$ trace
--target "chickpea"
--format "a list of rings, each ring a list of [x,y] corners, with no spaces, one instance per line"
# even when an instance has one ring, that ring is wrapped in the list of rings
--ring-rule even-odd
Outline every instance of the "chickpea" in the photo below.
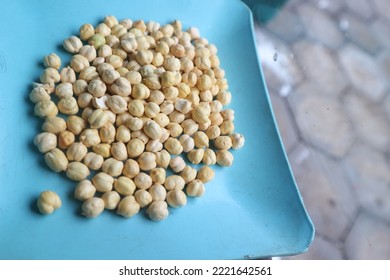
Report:
[[[122,77],[118,77],[113,83],[111,86],[111,90],[113,93],[123,97],[125,97],[129,96],[132,92],[132,88],[130,83],[126,78]]]
[[[127,147],[128,156],[131,158],[135,158],[139,156],[143,153],[145,149],[145,145],[142,140],[138,139],[132,139],[128,142]]]
[[[134,181],[135,185],[140,189],[148,189],[150,188],[152,184],[152,180],[150,176],[148,174],[141,172],[135,176]]]
[[[202,160],[204,156],[205,152],[205,150],[203,149],[193,149],[195,150],[191,150],[187,155],[188,160],[193,164],[199,164]]]
[[[80,161],[84,158],[87,153],[88,149],[87,148],[83,143],[79,142],[73,142],[69,147],[66,152],[66,157],[67,155],[68,160],[73,161]]]
[[[116,132],[116,138],[115,136],[116,141],[120,142],[127,143],[129,142],[131,138],[131,134],[130,129],[123,125],[122,125],[120,126],[119,126]]]
[[[217,151],[216,156],[216,161],[219,165],[224,166],[231,166],[233,162],[233,156],[229,151],[225,150],[219,150],[221,151]]]
[[[168,191],[176,189],[182,190],[183,189],[185,185],[185,181],[181,176],[175,175],[170,175],[172,176],[168,176],[165,181],[164,186]]]
[[[61,113],[68,115],[76,115],[79,110],[78,103],[77,105],[77,100],[73,97],[64,97],[63,99],[62,97],[58,103],[58,108]]]
[[[50,96],[46,90],[42,87],[36,87],[34,88],[33,88],[29,96],[31,101],[34,103],[37,103],[41,101],[50,101]]]
[[[138,213],[140,209],[140,205],[137,202],[134,196],[130,195],[132,196],[125,196],[119,203],[117,209],[117,214],[122,216],[126,218],[130,218],[137,214]]]
[[[89,180],[82,180],[84,181],[80,181],[77,185],[74,192],[74,198],[81,201],[84,201],[95,196],[96,190],[91,181]]]
[[[204,148],[209,147],[209,140],[206,134],[202,131],[199,131],[195,132],[193,137],[195,145],[198,148]]]
[[[144,113],[144,105],[142,101],[137,99],[130,101],[128,105],[128,109],[130,114],[135,117],[142,117]]]
[[[44,157],[45,161],[49,168],[55,172],[59,172],[64,171],[67,169],[68,165],[68,160],[65,155],[60,149],[56,148],[55,148],[50,151],[46,153]]]
[[[53,68],[58,70],[60,68],[61,64],[61,60],[57,54],[53,53],[50,54],[44,57],[43,63],[46,68]]]
[[[168,206],[166,202],[164,201],[153,201],[149,206],[146,212],[151,220],[155,221],[159,221],[163,220],[169,215]]]
[[[127,153],[127,149],[125,144],[121,142],[116,142],[111,145],[111,155],[116,159],[122,161],[126,160],[128,156]]]
[[[218,126],[212,125],[208,127],[206,131],[206,135],[208,136],[209,140],[213,140],[220,136],[220,128]]]
[[[243,135],[242,134],[234,133],[236,134],[231,134],[230,136],[232,143],[232,148],[234,149],[238,149],[242,148],[245,142],[245,139]]]
[[[198,171],[197,175],[197,179],[201,180],[204,183],[206,183],[210,181],[214,178],[215,174],[213,170],[208,166],[202,166]]]
[[[93,152],[102,156],[104,157],[102,158],[107,158],[111,156],[111,151],[110,153],[111,147],[111,145],[106,143],[101,143],[92,147]]]
[[[123,175],[124,175],[129,178],[133,179],[137,175],[140,173],[140,169],[138,164],[137,161],[136,161],[132,159],[127,159],[129,160],[126,160],[123,170]]]
[[[92,129],[85,129],[80,135],[80,139],[83,144],[88,148],[92,147],[100,143],[101,141],[99,134],[97,129]]]
[[[187,198],[185,194],[182,190],[178,189],[175,188],[175,189],[168,191],[167,196],[167,203],[172,207],[176,208],[184,206],[187,202]]]
[[[203,195],[205,191],[205,187],[202,181],[198,179],[191,181],[187,186],[186,191],[187,195],[193,197],[199,197]]]
[[[156,160],[157,166],[164,168],[167,168],[170,162],[171,156],[167,150],[162,150],[159,152],[155,153],[156,157]]]
[[[103,156],[93,152],[90,152],[86,154],[84,158],[84,163],[89,169],[94,170],[98,170],[102,167],[104,160]]]
[[[107,122],[99,129],[99,133],[100,139],[103,143],[111,144],[115,139],[116,134],[116,130],[114,125],[108,122]],[[99,142],[100,143],[95,143],[97,144],[101,143]]]
[[[102,170],[107,173],[113,177],[117,177],[121,175],[123,170],[124,166],[123,162],[115,159],[116,158],[109,158],[104,161],[102,166]]]
[[[60,74],[57,69],[53,68],[46,68],[42,73],[40,77],[40,79],[41,83],[46,84],[54,84],[59,82],[61,78]]]
[[[135,192],[134,196],[136,200],[142,209],[143,208],[147,206],[151,203],[152,203],[152,197],[149,192],[143,189],[140,189]]]
[[[170,137],[164,144],[165,149],[171,154],[176,155],[182,154],[183,148],[181,144],[178,139]]]
[[[147,144],[145,149],[147,150],[145,151],[152,152],[158,152],[162,150],[163,149],[163,145],[160,141],[159,139],[155,140],[149,140]]]
[[[114,180],[114,178],[108,174],[104,172],[100,172],[98,173],[92,177],[92,182],[95,187],[97,191],[102,192],[112,191]]]
[[[75,139],[75,135],[71,132],[66,130],[62,131],[58,134],[58,147],[60,147],[62,149],[67,149],[70,145],[74,143]]]
[[[219,150],[230,150],[228,149],[232,148],[232,141],[230,137],[228,136],[218,136],[214,141],[214,146]]]
[[[197,170],[196,169],[192,167],[187,165],[180,173],[180,175],[184,180],[186,184],[196,179],[197,174]]]
[[[121,199],[120,195],[115,191],[108,191],[103,194],[101,198],[102,198],[104,202],[105,208],[111,210],[116,209]]]
[[[40,152],[45,153],[50,151],[55,148],[56,148],[57,144],[57,138],[55,134],[47,132],[45,132],[38,134],[34,139],[34,143],[37,147]]]
[[[185,162],[182,157],[179,156],[177,157],[172,158],[169,165],[172,170],[177,173],[181,172],[185,167],[186,166]]]
[[[60,208],[62,204],[60,198],[57,193],[56,193],[52,191],[43,191],[40,195],[37,202],[37,206],[40,213],[45,215],[53,213],[56,209]]]
[[[84,202],[81,207],[81,214],[89,218],[94,218],[98,216],[103,212],[104,208],[104,203],[103,199],[97,197],[93,197],[84,201]]]
[[[132,195],[134,192],[136,188],[135,184],[133,180],[127,177],[123,176],[122,176],[115,179],[114,184],[114,189],[120,194],[125,196]]]
[[[146,135],[150,138],[154,140],[161,138],[162,134],[162,131],[160,125],[156,122],[152,120],[148,121],[147,121],[144,126],[143,129]]]
[[[74,181],[81,181],[87,178],[90,174],[89,168],[84,164],[80,162],[71,162],[70,164],[69,162],[66,172],[66,176],[70,179]]]
[[[45,100],[47,101],[40,101],[35,104],[34,111],[35,115],[39,116],[41,118],[51,117],[55,117],[58,113],[58,109],[54,102],[50,100]]]
[[[216,155],[214,151],[210,149],[207,148],[204,152],[203,158],[202,160],[203,164],[208,165],[212,165],[216,164]]]
[[[151,170],[156,167],[156,157],[154,153],[148,152],[144,152],[139,156],[138,160],[139,166],[141,170],[147,171]]]

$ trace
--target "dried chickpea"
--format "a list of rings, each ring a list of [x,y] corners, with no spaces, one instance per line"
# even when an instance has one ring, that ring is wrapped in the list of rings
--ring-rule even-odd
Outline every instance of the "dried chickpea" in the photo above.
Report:
[[[198,131],[194,133],[193,137],[195,146],[198,148],[204,148],[209,147],[209,139],[206,134],[202,131]]]
[[[80,162],[71,162],[70,164],[69,162],[66,172],[66,176],[70,179],[74,181],[81,181],[87,178],[90,174],[89,168],[84,164]]]
[[[170,136],[174,138],[178,137],[182,134],[183,130],[183,129],[180,124],[173,122],[172,122],[167,125],[167,129],[169,130],[170,134]]]
[[[113,187],[114,179],[112,176],[104,172],[100,172],[98,173],[92,177],[92,182],[98,192],[104,192],[111,191]]]
[[[116,133],[115,126],[112,124],[108,122],[107,122],[99,129],[99,133],[100,139],[103,143],[106,143],[111,144],[115,139]],[[95,143],[98,144],[100,143]]]
[[[186,119],[181,123],[182,129],[183,127],[183,132],[188,135],[193,135],[199,129],[199,125],[192,119]]]
[[[218,126],[212,125],[211,126],[207,128],[206,133],[206,134],[210,140],[213,140],[220,136],[221,132],[220,133],[220,128]]]
[[[155,221],[159,221],[163,220],[169,215],[168,206],[166,202],[164,201],[153,201],[149,206],[146,212],[151,220]]]
[[[142,101],[137,99],[130,101],[128,105],[128,110],[131,115],[135,117],[142,117],[144,113],[144,105]]]
[[[67,82],[63,82],[58,85],[57,86],[55,90],[56,95],[60,98],[69,97],[73,96],[73,87],[71,83]]]
[[[127,153],[126,145],[124,143],[120,142],[116,142],[111,145],[111,155],[116,159],[122,161],[126,160],[128,156]]]
[[[129,128],[123,125],[120,125],[117,129],[116,134],[116,138],[115,136],[116,141],[126,143],[130,141],[131,137],[131,133]]]
[[[100,143],[101,141],[98,130],[90,128],[91,129],[86,129],[81,133],[79,138],[84,145],[89,148],[94,146]]]
[[[164,168],[167,168],[170,162],[171,156],[168,151],[164,150],[160,150],[162,151],[155,153],[156,157],[156,160],[157,166]]]
[[[58,103],[58,108],[61,113],[68,115],[72,115],[77,114],[77,113],[79,110],[78,103],[77,105],[77,100],[73,97],[64,97],[63,99],[62,97]]]
[[[46,68],[53,68],[58,70],[60,68],[61,64],[61,60],[57,54],[53,53],[50,54],[44,57],[43,62],[43,63]]]
[[[114,189],[120,194],[125,196],[133,194],[136,188],[135,184],[132,179],[129,178],[124,176],[122,176],[115,179],[114,184]]]
[[[202,166],[198,171],[197,175],[197,179],[201,180],[204,183],[206,183],[210,181],[214,178],[215,174],[213,170],[208,166]]]
[[[104,161],[104,160],[103,156],[93,152],[90,152],[86,154],[83,160],[84,163],[89,169],[94,170],[98,170],[101,168]]]
[[[134,194],[134,196],[136,200],[142,209],[143,208],[147,206],[151,203],[152,203],[152,197],[148,191],[144,189],[138,189]]]
[[[78,183],[74,191],[74,198],[81,201],[84,201],[95,196],[96,190],[91,181],[89,180],[83,180]]]
[[[187,186],[186,191],[187,195],[193,197],[199,197],[203,195],[205,191],[205,187],[202,181],[198,179],[191,181]]]
[[[41,192],[37,201],[37,205],[38,209],[41,214],[49,214],[53,213],[56,209],[60,208],[62,204],[60,198],[57,193],[56,193],[52,191],[44,191],[42,192]]]
[[[82,46],[83,45],[81,40],[77,37],[76,36],[72,36],[63,41],[63,46],[65,50],[71,53],[78,53],[78,52]]]
[[[194,149],[195,144],[194,139],[187,134],[184,134],[180,136],[179,140],[181,144],[183,147],[183,152],[187,153]]]
[[[121,199],[120,195],[115,191],[108,191],[103,194],[102,197],[101,197],[104,202],[105,208],[111,210],[116,209]]]
[[[37,103],[41,101],[50,101],[50,96],[46,90],[42,87],[36,87],[34,88],[33,88],[29,96],[31,101],[34,103]]]
[[[193,164],[199,164],[202,160],[204,156],[205,152],[205,150],[203,149],[192,149],[187,155],[188,160]]]
[[[139,212],[140,208],[140,206],[135,199],[135,197],[131,195],[132,196],[127,196],[123,198],[122,199],[119,203],[117,209],[117,214],[122,216],[126,218],[130,218],[137,214]]]
[[[76,135],[79,135],[86,127],[86,121],[83,119],[81,117],[72,115],[73,116],[69,116],[66,122],[67,129],[71,132]]]
[[[46,153],[44,157],[45,161],[49,168],[55,172],[59,172],[64,171],[67,169],[68,164],[68,160],[65,155],[60,149],[56,148],[55,148],[50,151]]]
[[[145,105],[145,109],[144,112],[146,116],[150,118],[154,118],[158,113],[160,113],[160,106],[153,102],[149,102]]]
[[[232,141],[230,137],[228,136],[219,136],[215,138],[214,142],[214,146],[219,150],[230,150],[228,149],[232,148]]]
[[[80,142],[73,142],[68,148],[66,152],[66,157],[67,155],[68,160],[73,161],[80,161],[84,158],[88,151],[87,147],[82,143]]]
[[[151,170],[156,167],[156,157],[154,153],[148,152],[143,152],[139,157],[138,159],[138,163],[141,170],[147,171]]]
[[[81,214],[89,218],[94,218],[98,216],[103,212],[104,208],[104,203],[103,199],[97,197],[93,197],[84,201],[84,202],[81,207]]]
[[[40,152],[45,153],[50,151],[57,147],[57,138],[55,134],[47,132],[43,132],[35,136],[34,141],[34,143],[37,147]]]
[[[170,123],[170,120],[168,116],[162,113],[159,113],[152,119],[160,125],[160,127],[164,128],[165,127]]]
[[[220,126],[219,125],[221,131],[221,135],[229,135],[233,133],[234,129],[235,129],[234,124],[232,121],[223,121]]]
[[[92,37],[95,33],[94,27],[90,24],[84,24],[79,28],[80,39],[86,41]]]
[[[208,149],[205,149],[202,161],[203,164],[208,165],[212,165],[216,164],[216,156],[215,152],[211,149],[207,148]]]
[[[127,151],[130,158],[135,158],[142,154],[145,149],[145,145],[142,140],[138,139],[132,139],[128,142],[127,147]]]
[[[229,151],[225,150],[221,150],[216,152],[216,161],[219,165],[224,166],[231,166],[233,162],[233,156]]]
[[[123,97],[127,97],[128,96],[132,93],[132,88],[130,83],[126,78],[122,77],[118,77],[112,84],[110,88],[113,93]],[[118,71],[117,73],[119,74]]]
[[[231,134],[230,137],[232,141],[232,148],[234,149],[238,149],[242,148],[245,142],[245,139],[243,135],[238,133],[234,133],[236,134]]]
[[[102,166],[102,170],[113,177],[117,177],[121,175],[123,170],[124,166],[123,162],[115,159],[116,158],[109,158],[104,161]]]
[[[152,120],[148,121],[147,121],[144,126],[143,129],[146,135],[150,138],[154,140],[161,138],[162,134],[162,131],[160,125],[156,122]]]
[[[209,107],[198,105],[192,111],[192,119],[199,123],[203,123],[208,122],[211,111]]]
[[[185,193],[182,190],[178,189],[175,188],[175,189],[168,191],[167,196],[167,202],[169,205],[170,206],[176,208],[184,206],[187,202],[187,198]]]
[[[186,184],[196,179],[197,174],[197,170],[196,169],[192,167],[187,165],[180,173],[180,175],[184,180]]]
[[[135,176],[134,181],[135,185],[140,189],[148,189],[150,188],[152,184],[152,180],[150,176],[148,174],[141,172]]]
[[[42,126],[42,130],[46,132],[51,132],[49,133],[57,134],[66,129],[66,123],[64,119],[59,117],[48,117],[44,119],[46,120],[45,121]]]
[[[58,135],[58,147],[62,149],[66,149],[72,144],[75,142],[75,135],[71,132],[67,130],[63,130],[65,131],[61,131]]]
[[[170,137],[170,138],[167,139],[164,144],[164,147],[170,154],[177,155],[181,154],[183,150],[183,148],[181,144],[178,139]]]
[[[170,163],[169,165],[172,170],[177,173],[181,172],[185,167],[186,166],[185,162],[182,157],[178,156],[178,157],[171,158]]]
[[[111,151],[110,153],[111,147],[111,145],[106,143],[101,143],[92,147],[93,152],[102,156],[104,157],[102,158],[107,158],[111,156]]]
[[[183,189],[185,185],[185,181],[181,176],[177,175],[172,175],[167,177],[164,183],[164,186],[168,191],[176,189],[181,190]]]
[[[78,96],[77,103],[80,108],[86,108],[91,105],[93,98],[93,96],[89,93],[82,93]],[[87,108],[90,109],[92,110],[92,108]]]
[[[50,100],[45,100],[47,101],[40,101],[36,103],[34,109],[34,113],[41,118],[52,117],[56,116],[58,113],[58,109],[54,102]]]
[[[138,164],[137,161],[136,161],[132,159],[128,159],[127,161],[126,159],[123,170],[123,175],[125,175],[127,177],[132,179],[140,173],[140,169]]]
[[[52,84],[57,83],[59,82],[61,78],[60,74],[57,69],[53,68],[45,68],[40,77],[40,79],[41,83],[46,84]]]

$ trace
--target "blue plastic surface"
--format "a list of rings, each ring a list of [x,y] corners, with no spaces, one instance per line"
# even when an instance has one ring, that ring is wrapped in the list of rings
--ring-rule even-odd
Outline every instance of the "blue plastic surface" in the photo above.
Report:
[[[0,27],[0,238],[0,259],[238,259],[297,254],[307,250],[312,240],[314,231],[313,226],[304,208],[284,153],[270,108],[267,91],[257,57],[253,34],[253,22],[249,9],[239,1],[154,0],[144,1],[75,1],[27,1],[2,1],[2,23]],[[97,24],[104,16],[111,14],[121,18],[152,20],[164,23],[177,19],[181,20],[184,27],[197,26],[202,35],[217,46],[221,64],[225,70],[233,97],[230,107],[234,109],[236,131],[245,134],[246,143],[243,149],[234,152],[234,166],[227,168],[216,168],[215,180],[207,184],[205,196],[197,199],[190,199],[184,208],[171,210],[170,216],[162,222],[153,222],[147,219],[144,213],[127,220],[107,211],[95,219],[87,219],[79,215],[80,203],[72,199],[75,183],[49,170],[44,163],[43,157],[32,144],[33,138],[40,129],[42,121],[33,115],[33,105],[28,98],[32,81],[37,81],[43,68],[41,61],[44,56],[52,52],[58,52],[66,64],[70,58],[61,49],[62,40],[78,32],[78,27],[84,23]],[[38,194],[46,188],[59,192],[64,206],[52,215],[44,216],[37,213],[35,204]]]

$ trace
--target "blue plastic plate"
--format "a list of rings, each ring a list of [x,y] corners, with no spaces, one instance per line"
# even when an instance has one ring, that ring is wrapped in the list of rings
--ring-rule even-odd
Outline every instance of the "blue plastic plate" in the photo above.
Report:
[[[290,169],[276,128],[255,46],[252,17],[248,8],[239,1],[154,0],[142,1],[76,1],[29,1],[2,1],[2,17],[0,31],[0,259],[229,259],[258,258],[301,253],[309,247],[313,237],[313,226],[304,208]],[[80,203],[72,199],[75,183],[49,170],[44,163],[43,157],[32,144],[33,138],[40,129],[42,121],[33,115],[33,105],[28,98],[32,81],[37,81],[43,68],[41,61],[44,56],[54,51],[60,54],[66,64],[70,59],[61,49],[62,39],[78,33],[78,27],[84,23],[97,24],[104,16],[110,14],[122,18],[153,20],[164,24],[178,18],[185,28],[195,26],[199,28],[202,35],[217,46],[222,66],[225,70],[233,97],[230,107],[235,110],[236,131],[245,134],[246,144],[243,149],[234,152],[234,165],[229,168],[216,168],[216,179],[207,185],[204,197],[189,200],[187,205],[180,209],[172,209],[169,217],[163,222],[152,222],[141,213],[131,219],[125,219],[107,211],[95,219],[87,219],[79,215]],[[37,213],[35,204],[38,194],[47,188],[58,192],[63,202],[63,207],[50,216],[43,216]]]

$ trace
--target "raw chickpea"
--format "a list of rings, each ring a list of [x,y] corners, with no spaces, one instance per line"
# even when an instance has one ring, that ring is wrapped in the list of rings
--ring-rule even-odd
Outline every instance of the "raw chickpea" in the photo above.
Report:
[[[164,168],[167,168],[170,162],[171,156],[168,151],[164,150],[160,150],[162,151],[155,153],[156,157],[156,160],[157,166]]]
[[[104,192],[111,191],[113,187],[114,179],[113,177],[108,174],[104,172],[100,172],[98,173],[92,177],[92,182],[98,192]]]
[[[232,96],[231,98],[231,93],[227,91],[220,91],[217,95],[217,100],[219,100],[222,104],[223,105],[225,106],[230,104],[231,100]]]
[[[149,152],[153,152],[153,153],[161,151],[163,149],[163,145],[160,141],[159,139],[155,140],[149,140],[146,146],[145,150]]]
[[[123,161],[127,159],[127,151],[126,146],[124,143],[120,142],[116,142],[111,145],[111,154],[114,158],[118,160]]]
[[[208,166],[202,166],[198,171],[197,175],[197,179],[201,180],[204,183],[206,183],[210,181],[214,178],[215,174],[213,170]]]
[[[163,114],[167,115],[171,114],[174,110],[175,109],[174,106],[173,102],[168,100],[164,100],[160,106],[160,110],[162,114],[163,112]]]
[[[89,45],[85,45],[80,49],[79,54],[80,54],[87,58],[88,61],[91,62],[97,57],[97,53],[95,48],[94,47]]]
[[[78,96],[79,95],[82,93],[87,91],[88,89],[88,83],[86,81],[79,79],[73,83],[73,90],[74,94]]]
[[[46,153],[44,157],[45,161],[49,168],[55,172],[59,172],[64,171],[67,169],[68,165],[68,160],[65,155],[60,149],[56,148],[55,148],[50,151]]]
[[[211,102],[213,100],[213,96],[210,90],[204,90],[200,92],[199,97],[200,95],[200,100],[203,102]]]
[[[37,201],[37,206],[40,213],[45,215],[53,213],[56,209],[60,208],[62,204],[60,198],[57,193],[56,193],[52,191],[44,191],[42,192],[41,192],[39,197]]]
[[[82,70],[81,71],[79,75],[79,79],[82,79],[88,82],[99,77],[99,75],[96,71],[96,68],[94,66],[90,66],[88,67],[87,67]]]
[[[127,119],[126,124],[130,129],[132,131],[138,131],[142,129],[143,127],[143,122],[140,118],[136,117],[129,116],[128,121]]]
[[[210,149],[207,148],[204,152],[203,159],[202,158],[202,163],[206,165],[212,165],[216,164],[216,155],[214,151]]]
[[[96,190],[91,181],[89,180],[82,180],[84,181],[80,181],[77,185],[74,192],[74,198],[81,201],[84,201],[95,196]]]
[[[175,103],[175,109],[181,113],[184,114],[186,114],[190,112],[192,108],[192,103],[186,99],[177,99]]]
[[[40,101],[36,103],[34,109],[34,113],[41,118],[52,117],[56,116],[58,113],[58,109],[54,102],[50,100],[45,100],[47,101]]]
[[[187,185],[186,191],[187,195],[193,197],[199,197],[203,195],[205,191],[205,187],[202,181],[197,179],[192,181]]]
[[[116,141],[126,143],[130,141],[131,137],[131,133],[129,128],[123,125],[122,125],[118,127],[116,133],[116,138],[115,136]]]
[[[166,143],[165,142],[170,136],[170,134],[168,130],[164,128],[162,128],[162,135],[160,139],[158,140],[162,143]]]
[[[127,177],[132,179],[140,173],[140,169],[138,164],[137,161],[136,161],[132,159],[129,159],[125,161],[125,164],[123,170],[123,175],[125,175]]]
[[[142,101],[137,99],[130,101],[128,105],[128,109],[130,114],[135,117],[142,117],[144,113],[144,105]]]
[[[131,195],[132,196],[127,196],[125,197],[119,202],[117,210],[117,214],[122,216],[126,218],[130,218],[137,214],[139,212],[140,208],[140,206],[135,199],[135,197]]]
[[[120,74],[115,70],[111,69],[107,69],[105,70],[104,70],[101,76],[102,80],[107,84],[113,84],[116,80],[120,78]]]
[[[124,98],[118,95],[114,95],[107,98],[107,105],[111,110],[113,112],[116,114],[121,114],[126,112],[127,110],[127,103]]]
[[[76,36],[72,36],[63,41],[63,46],[65,50],[71,53],[78,53],[78,52],[82,46],[83,45],[81,40],[77,37]]]
[[[73,95],[73,87],[71,83],[67,82],[63,82],[58,85],[57,86],[55,90],[56,95],[60,98],[68,97],[72,97]]]
[[[101,97],[105,94],[106,90],[106,84],[102,81],[99,79],[94,79],[90,81],[88,85],[88,92],[92,94],[95,97]]]
[[[106,57],[106,60],[105,58],[106,63],[110,64],[115,68],[113,69],[117,69],[123,65],[123,61],[121,57],[117,55],[113,54],[111,55]]]
[[[223,121],[220,126],[219,125],[221,131],[221,135],[229,135],[233,133],[234,129],[235,129],[234,124],[232,121]]]
[[[97,197],[93,197],[84,201],[84,202],[81,207],[81,214],[86,217],[90,218],[94,218],[98,216],[103,212],[104,208],[104,203],[103,199]]]
[[[62,131],[58,134],[58,147],[62,149],[67,149],[70,145],[74,143],[75,139],[75,135],[71,132],[66,130]]]
[[[205,152],[205,150],[201,149],[193,149],[195,150],[191,150],[187,155],[188,160],[192,163],[195,164],[199,164],[202,160],[204,156]]]
[[[194,139],[188,135],[186,134],[184,134],[180,136],[179,140],[181,144],[183,147],[183,152],[187,153],[194,149],[195,143],[194,144]]]
[[[214,113],[213,112],[210,116],[209,120],[211,121],[211,126],[220,126],[222,124],[223,120],[223,119],[222,115],[218,112]]]
[[[102,156],[104,157],[102,158],[107,158],[111,156],[111,151],[110,153],[111,147],[111,145],[106,143],[101,143],[92,147],[93,152]]]
[[[164,187],[160,184],[155,183],[148,190],[152,197],[153,201],[163,201],[166,199],[166,195],[167,191],[166,191],[165,187]]]
[[[105,143],[111,144],[115,139],[116,133],[115,126],[112,124],[108,122],[106,122],[99,130],[99,135],[102,142]],[[97,143],[95,144],[100,144],[98,143]]]
[[[115,179],[114,185],[114,189],[120,194],[125,196],[133,194],[136,188],[135,184],[132,179],[129,178],[124,176],[122,176]]]
[[[92,147],[100,143],[101,141],[99,134],[97,129],[92,129],[85,129],[80,135],[80,139],[83,144],[88,148]]]
[[[150,94],[150,90],[148,87],[141,83],[138,83],[133,85],[132,97],[136,99],[145,99],[149,98]]]
[[[33,88],[29,96],[31,101],[34,103],[37,103],[41,101],[50,101],[50,96],[46,90],[42,87],[36,87],[34,88]]]
[[[166,100],[168,100],[175,101],[179,96],[179,91],[177,87],[173,86],[168,86],[162,90],[164,94]]]
[[[182,190],[178,189],[173,189],[175,190],[168,191],[167,196],[167,202],[169,205],[170,206],[176,208],[184,206],[187,202],[187,198],[185,194]]]
[[[183,148],[181,144],[178,139],[170,137],[170,139],[169,137],[165,143],[164,142],[164,147],[170,154],[177,155],[181,154],[183,150]]]
[[[103,194],[101,198],[102,198],[104,202],[105,208],[111,210],[116,209],[121,199],[120,195],[115,191],[108,191]]]
[[[152,119],[160,125],[160,127],[164,128],[165,127],[170,123],[170,120],[168,116],[162,113],[159,113]]]
[[[153,201],[149,206],[146,212],[151,220],[155,221],[159,221],[163,220],[169,215],[168,206],[166,202],[164,201]]]
[[[231,134],[230,136],[232,143],[232,148],[234,149],[238,149],[242,148],[245,142],[245,139],[243,135],[238,133],[234,133],[236,134]]]
[[[122,77],[118,77],[112,84],[111,86],[111,90],[113,93],[123,97],[125,97],[129,96],[132,92],[132,88],[130,83],[126,78]]]
[[[87,58],[79,54],[75,54],[71,59],[70,64],[69,64],[72,69],[77,73],[81,72],[84,69],[88,67],[89,67],[89,62]]]
[[[141,172],[135,176],[134,181],[135,185],[140,189],[146,189],[150,188],[152,184],[152,180],[150,176],[148,174]]]
[[[80,36],[81,40],[82,40],[86,41],[92,37],[95,33],[94,27],[90,24],[84,24],[80,27],[79,32]]]
[[[192,119],[186,119],[181,123],[182,129],[183,127],[183,132],[188,135],[193,135],[199,129],[199,125]]]
[[[154,153],[148,152],[144,152],[139,156],[138,160],[139,166],[141,170],[147,171],[151,170],[156,167],[156,157]]]
[[[82,143],[78,142],[73,142],[68,148],[66,152],[66,157],[67,155],[68,160],[73,161],[80,161],[84,158],[87,153],[88,150],[86,146]]]
[[[197,170],[196,169],[192,167],[187,165],[181,172],[180,175],[184,180],[186,184],[196,179],[197,174]]]
[[[142,209],[143,208],[147,206],[152,202],[152,197],[149,192],[144,189],[139,189],[141,190],[137,190],[134,194],[134,196],[136,200]]]
[[[232,148],[232,141],[230,137],[228,136],[218,136],[214,141],[214,146],[219,150],[230,150],[228,149]]]
[[[66,129],[66,123],[64,119],[59,117],[47,117],[46,119],[45,117],[45,122],[43,123],[42,128],[43,131],[55,134],[57,134]]]
[[[233,121],[234,119],[234,111],[230,109],[226,109],[226,110],[221,111],[221,114],[225,122],[226,121]]]
[[[134,38],[127,38],[123,39],[122,37],[121,41],[121,45],[123,49],[127,52],[131,52],[135,51],[138,46],[137,40]]]
[[[210,108],[204,106],[198,105],[192,111],[192,119],[199,123],[204,123],[208,121],[211,112]]]
[[[182,134],[183,130],[183,129],[180,124],[172,122],[167,125],[167,129],[169,130],[170,134],[170,136],[174,138],[178,137]]]
[[[159,90],[152,90],[148,99],[149,102],[152,102],[158,105],[161,105],[164,101],[165,97],[163,93]],[[161,108],[159,108],[159,111],[161,111]]]
[[[78,103],[77,105],[77,100],[73,97],[64,97],[63,99],[62,97],[58,103],[58,108],[61,113],[68,115],[72,115],[77,114],[77,113],[79,110]]]
[[[211,125],[211,126],[207,128],[206,133],[206,134],[210,140],[213,140],[220,136],[220,128],[217,126]]]
[[[46,68],[53,68],[58,70],[60,68],[61,64],[61,60],[57,54],[53,53],[50,54],[44,57],[43,62],[43,63]]]
[[[233,162],[233,156],[229,151],[225,150],[221,150],[216,152],[216,161],[219,165],[224,166],[231,166]]]
[[[87,107],[83,109],[81,117],[86,121],[88,121],[89,116],[92,114],[93,110],[92,108],[88,107]]]
[[[128,142],[127,147],[127,151],[130,158],[135,158],[142,154],[145,148],[145,145],[142,140],[138,139],[132,139]]]
[[[124,166],[123,162],[115,159],[116,158],[109,158],[104,161],[102,166],[102,170],[107,173],[113,177],[117,177],[121,175],[123,170]]]
[[[177,173],[181,172],[185,167],[186,166],[185,162],[182,157],[178,157],[180,156],[176,157],[175,157],[170,160],[170,164],[169,165],[172,170]]]
[[[204,148],[209,147],[209,140],[206,134],[202,131],[199,131],[195,132],[193,137],[195,145],[198,148]]]
[[[57,69],[53,68],[45,68],[40,77],[40,79],[41,83],[46,84],[52,84],[57,83],[59,82],[61,78],[60,74]]]
[[[101,168],[104,161],[104,160],[103,156],[93,152],[90,152],[86,154],[84,158],[84,163],[89,169],[94,170],[98,170]]]
[[[70,164],[69,162],[66,172],[66,176],[70,179],[74,181],[81,181],[87,178],[90,174],[89,168],[84,164],[80,162],[71,162]]]
[[[199,89],[199,90],[203,91],[205,90],[209,90],[212,86],[212,79],[207,75],[201,75],[197,81],[197,84],[196,84]]]
[[[77,103],[80,108],[86,108],[91,105],[93,98],[93,96],[89,93],[82,93],[78,96]],[[92,108],[87,108],[90,109],[92,110]]]
[[[130,122],[129,124],[130,120],[134,117],[131,116],[129,112],[124,112],[124,113],[117,115],[116,118],[115,122],[116,126],[124,125],[129,126]],[[131,127],[128,128],[132,129]]]
[[[172,175],[167,177],[164,183],[164,186],[168,191],[176,189],[181,190],[183,189],[185,185],[185,180],[180,176],[176,175]]]
[[[144,126],[143,129],[146,135],[150,138],[154,140],[160,139],[162,135],[162,131],[161,128],[159,124],[152,120],[148,121],[147,121]]]
[[[67,129],[71,132],[76,135],[79,135],[86,127],[86,121],[83,119],[81,117],[72,115],[73,116],[69,116],[66,122]]]
[[[134,85],[140,83],[142,81],[142,77],[140,73],[136,71],[130,71],[125,74],[125,78],[129,81],[131,85]]]
[[[57,147],[57,138],[55,134],[47,132],[44,132],[39,134],[34,138],[34,143],[37,147],[40,152],[45,153],[50,151]]]
[[[160,106],[153,102],[150,102],[146,104],[144,113],[145,113],[146,116],[150,118],[154,118],[159,112],[160,114]]]

